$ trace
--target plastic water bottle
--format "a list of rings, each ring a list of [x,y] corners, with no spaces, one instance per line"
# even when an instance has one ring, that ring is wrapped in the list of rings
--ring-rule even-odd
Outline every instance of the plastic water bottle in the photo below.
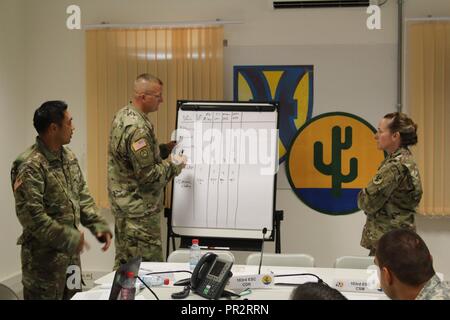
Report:
[[[134,273],[132,272],[127,272],[124,274],[125,278],[122,282],[121,286],[122,286],[119,297],[120,300],[134,300],[136,291],[135,285]]]
[[[145,284],[150,287],[160,286],[164,285],[168,285],[170,281],[169,280],[168,278],[163,278],[162,276],[154,275],[145,275],[142,279]],[[141,288],[142,287],[145,285],[141,284]]]
[[[191,272],[192,271],[194,270],[200,258],[201,253],[199,245],[199,240],[197,239],[192,239],[192,244],[190,248],[190,256],[189,263]]]

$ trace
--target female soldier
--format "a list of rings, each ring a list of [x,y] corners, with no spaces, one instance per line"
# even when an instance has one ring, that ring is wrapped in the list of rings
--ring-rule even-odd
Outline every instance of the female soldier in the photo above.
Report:
[[[397,112],[387,114],[379,123],[378,130],[375,136],[378,148],[386,152],[387,156],[381,164],[377,172],[366,188],[361,190],[358,196],[358,207],[364,211],[367,217],[362,233],[361,246],[370,250],[369,256],[375,255],[376,243],[381,236],[391,230],[401,228],[415,231],[415,214],[422,195],[422,188],[418,168],[408,147],[417,143],[417,125],[405,114]]]

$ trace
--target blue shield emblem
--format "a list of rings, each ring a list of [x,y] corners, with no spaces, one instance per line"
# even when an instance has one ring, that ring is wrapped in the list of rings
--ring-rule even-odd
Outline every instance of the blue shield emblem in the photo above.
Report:
[[[280,103],[279,125],[279,162],[282,163],[286,158],[287,150],[298,130],[305,122],[311,118],[313,103],[313,66],[234,66],[234,101],[252,101],[256,102],[267,101],[276,101]]]

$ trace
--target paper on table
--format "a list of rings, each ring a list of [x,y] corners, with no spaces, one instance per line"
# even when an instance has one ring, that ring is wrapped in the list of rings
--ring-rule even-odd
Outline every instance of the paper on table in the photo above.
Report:
[[[141,277],[146,274],[150,272],[159,272],[179,270],[183,270],[183,268],[178,267],[171,264],[167,264],[161,263],[158,265],[152,264],[152,268],[148,267],[142,267],[142,266],[150,263],[144,262],[139,270],[139,276]],[[99,285],[111,285],[113,281],[114,277],[114,272],[112,272],[98,279],[94,280],[94,284]],[[175,274],[171,273],[160,274],[172,282],[176,281]],[[186,262],[186,270],[188,269],[188,265]],[[181,272],[177,274],[182,274]]]
[[[73,300],[108,300],[109,298],[110,290],[97,290],[93,289],[88,291],[76,293],[72,299]],[[141,294],[139,294],[135,296],[135,300],[145,300],[145,297]]]
[[[289,276],[277,277],[275,274],[275,285],[297,285],[309,282],[318,282],[318,280],[316,277],[308,275],[303,275]]]
[[[186,263],[161,263],[143,262],[142,264],[141,262],[140,270],[143,270],[149,272],[174,271],[175,270],[189,270],[189,265],[186,261]]]
[[[109,298],[110,293],[110,289],[108,290],[101,290],[103,289],[97,290],[93,289],[88,291],[76,293],[72,298],[72,300],[108,300]]]
[[[389,300],[389,298],[385,295],[381,293],[376,294],[374,293],[366,293],[346,292],[340,292],[349,300]]]

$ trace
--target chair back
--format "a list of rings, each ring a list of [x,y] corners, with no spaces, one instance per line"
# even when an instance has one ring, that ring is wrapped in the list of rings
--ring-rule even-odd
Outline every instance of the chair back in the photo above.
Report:
[[[367,269],[369,266],[374,265],[374,257],[368,256],[344,256],[337,258],[334,264],[334,268],[360,269]]]
[[[264,253],[263,258],[262,265],[267,266],[284,266],[307,267],[314,267],[315,264],[314,259],[311,255],[305,254],[278,254]],[[247,257],[246,262],[247,265],[259,265],[260,261],[261,253],[252,253]]]

